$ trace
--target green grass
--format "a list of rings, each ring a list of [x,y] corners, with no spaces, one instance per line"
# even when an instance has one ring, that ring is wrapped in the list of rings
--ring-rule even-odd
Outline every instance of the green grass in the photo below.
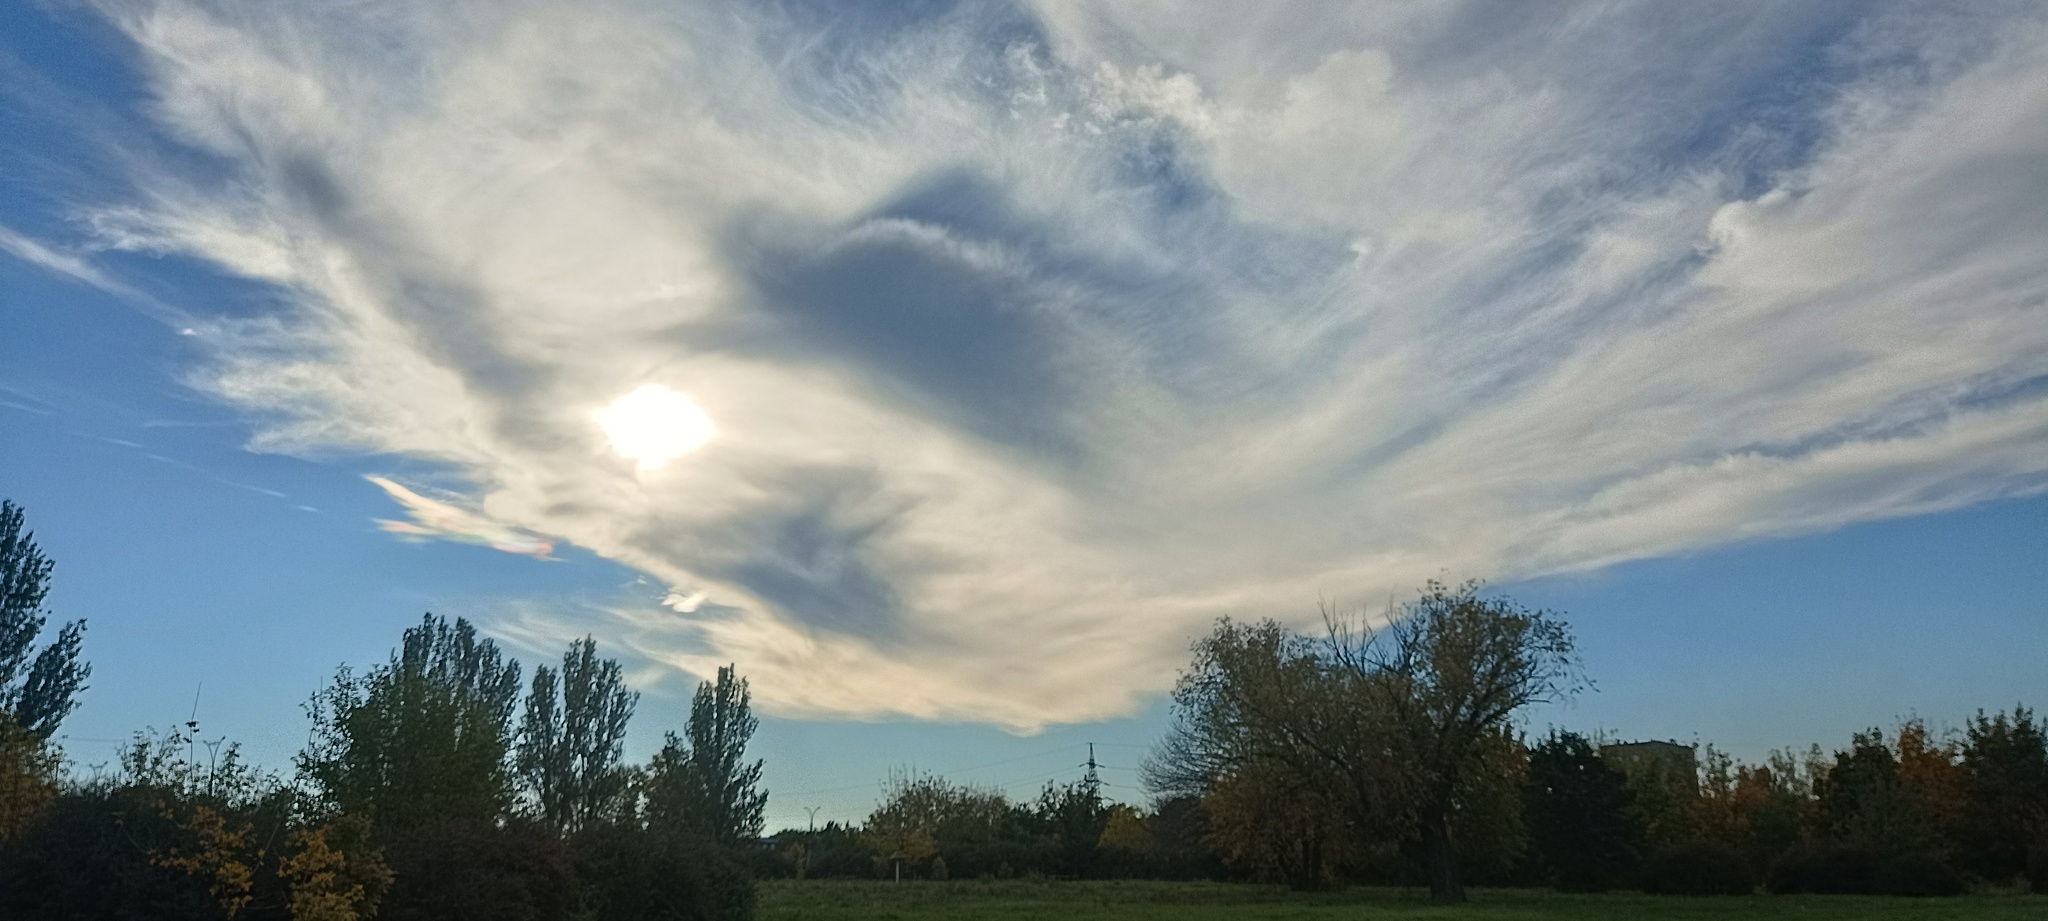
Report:
[[[1564,919],[1798,919],[1802,921],[1934,921],[2041,921],[2048,918],[2048,897],[2013,893],[1986,893],[1944,900],[1843,896],[1668,897],[1625,893],[1570,895],[1537,890],[1475,889],[1468,905],[1436,907],[1421,890],[1362,888],[1332,893],[1295,893],[1272,887],[1206,883],[1006,881],[890,882],[830,881],[765,881],[761,886],[759,921],[935,921],[939,919],[993,919],[1007,921],[1316,921],[1323,919],[1428,919],[1432,921]]]

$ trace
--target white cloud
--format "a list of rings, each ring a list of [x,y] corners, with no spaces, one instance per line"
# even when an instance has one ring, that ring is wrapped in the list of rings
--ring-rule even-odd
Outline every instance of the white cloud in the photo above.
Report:
[[[410,539],[438,539],[484,545],[500,551],[546,559],[553,550],[553,543],[449,503],[424,496],[387,478],[372,476],[367,479],[382,489],[408,511],[411,521],[378,520],[379,526],[386,531]],[[271,493],[282,498],[281,493]]]
[[[194,321],[190,316],[129,285],[110,276],[84,256],[55,248],[4,225],[0,225],[0,251],[27,263],[85,284],[118,298],[143,314],[170,326],[179,327]]]
[[[373,4],[322,15],[274,5],[157,2],[116,15],[141,48],[164,130],[237,165],[231,180],[144,178],[144,199],[101,208],[95,224],[108,245],[190,253],[288,291],[292,309],[271,318],[196,326],[220,357],[208,380],[223,397],[267,412],[257,446],[278,451],[366,450],[446,463],[478,485],[469,509],[379,482],[415,516],[401,528],[480,540],[543,533],[629,565],[673,588],[664,601],[589,624],[646,659],[697,674],[736,659],[771,711],[987,720],[1022,729],[1125,712],[1170,683],[1188,637],[1217,615],[1309,614],[1315,598],[1380,599],[1438,573],[1513,578],[1957,506],[2048,486],[2048,263],[2048,55],[2038,21],[1935,20],[1866,6],[1848,23],[1803,4],[1726,10],[1610,5],[1503,21],[1462,7],[1300,6],[1240,24],[1242,4],[1048,4],[1034,13],[968,5],[923,21],[611,4]],[[645,384],[690,394],[719,430],[701,449],[645,471],[610,450],[592,412]]]

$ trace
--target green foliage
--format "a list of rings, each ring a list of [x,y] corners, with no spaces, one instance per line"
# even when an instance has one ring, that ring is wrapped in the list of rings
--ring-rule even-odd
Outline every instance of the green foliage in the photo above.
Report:
[[[1286,882],[1298,888],[1321,888],[1331,882],[1347,825],[1353,834],[1397,826],[1406,776],[1383,767],[1370,753],[1392,749],[1384,714],[1368,700],[1344,699],[1357,685],[1331,673],[1311,642],[1270,620],[1248,625],[1225,619],[1194,645],[1194,661],[1174,688],[1173,726],[1142,767],[1145,785],[1159,795],[1198,798],[1205,818],[1205,841],[1240,874],[1257,879]]]
[[[293,921],[365,921],[376,916],[377,907],[392,883],[392,873],[383,858],[382,849],[373,844],[370,824],[360,816],[340,816],[322,825],[295,829],[286,840],[291,853],[279,862],[278,873],[287,887],[289,912]]]
[[[2039,721],[2023,706],[1987,717],[1981,710],[1968,725],[1962,755],[1966,804],[1958,823],[1959,851],[1963,865],[1984,878],[2006,882],[2029,871],[2030,860],[2048,864],[2048,721]],[[2035,889],[2048,891],[2048,881],[2037,870],[2031,873]]]
[[[1152,878],[1175,880],[1223,879],[1225,875],[1220,856],[1209,844],[1211,836],[1211,819],[1198,796],[1174,796],[1155,801],[1152,812],[1144,817],[1152,846],[1145,875]]]
[[[745,760],[745,749],[759,722],[751,713],[748,684],[729,666],[719,668],[715,682],[699,683],[683,738],[668,732],[664,745],[647,766],[645,785],[646,819],[651,826],[687,830],[728,847],[750,845],[762,832],[767,793],[758,789],[763,762]]]
[[[752,917],[756,892],[744,866],[730,849],[718,847],[695,835],[668,829],[610,825],[587,830],[572,841],[576,871],[585,889],[585,916],[596,921],[740,921]]]
[[[599,659],[589,638],[571,645],[560,670],[539,669],[520,739],[519,777],[539,817],[514,815],[511,717],[519,702],[519,669],[467,623],[426,616],[383,665],[360,675],[345,668],[309,704],[315,738],[296,760],[306,798],[242,762],[238,749],[176,733],[138,733],[110,774],[64,792],[56,782],[55,749],[0,712],[0,767],[16,767],[0,783],[0,916],[271,921],[651,919],[744,919],[751,916],[754,890],[745,865],[766,798],[757,785],[762,764],[740,760],[754,727],[746,686],[729,668],[699,690],[685,747],[674,736],[646,790],[635,788],[619,762],[625,724],[636,701],[615,662]],[[643,792],[651,808],[644,817],[634,804]]]
[[[1560,698],[1578,690],[1578,665],[1569,628],[1554,615],[1479,596],[1477,582],[1454,587],[1433,582],[1389,624],[1327,614],[1328,638],[1320,643],[1296,635],[1270,621],[1245,628],[1226,619],[1195,646],[1195,662],[1175,688],[1175,726],[1146,766],[1147,784],[1160,794],[1230,795],[1209,804],[1221,840],[1247,840],[1239,821],[1282,821],[1293,827],[1294,857],[1283,841],[1257,849],[1268,858],[1291,863],[1298,882],[1319,882],[1333,852],[1369,840],[1411,840],[1435,896],[1448,902],[1463,899],[1463,864],[1482,854],[1500,865],[1517,847],[1520,835],[1515,770],[1519,761],[1507,734],[1510,717],[1529,704]],[[1293,803],[1293,815],[1276,814],[1271,805]]]
[[[427,614],[420,625],[406,630],[400,647],[384,665],[359,676],[345,667],[307,706],[314,723],[314,741],[296,758],[299,770],[326,810],[366,815],[381,827],[432,821],[491,821],[507,813],[514,797],[506,758],[512,737],[510,718],[520,688],[518,663],[504,659],[492,641],[477,638],[473,627],[461,618],[452,623]]]
[[[63,754],[56,746],[17,724],[8,714],[0,713],[0,846],[4,844],[28,827],[58,795]]]
[[[176,847],[187,839],[175,818],[162,815],[158,802],[146,792],[100,785],[62,796],[39,815],[38,819],[0,851],[0,892],[14,917],[31,918],[225,919],[227,915],[213,898],[207,879],[153,861],[152,855]]]
[[[283,906],[283,892],[269,848],[282,840],[292,814],[292,796],[271,777],[242,764],[235,748],[201,750],[188,735],[173,733],[140,733],[122,752],[116,773],[62,793],[0,851],[0,890],[24,917],[211,919],[260,917]]]
[[[932,774],[906,772],[891,774],[881,802],[866,821],[860,836],[862,846],[872,859],[874,871],[888,876],[896,859],[904,860],[906,873],[913,877],[927,875],[930,861],[944,857],[949,873],[963,876],[998,873],[1005,866],[1020,867],[1034,865],[1033,838],[1036,823],[1030,812],[1012,805],[1000,792],[953,784]]]
[[[1620,885],[1632,875],[1641,856],[1645,833],[1624,776],[1605,762],[1584,737],[1574,733],[1554,731],[1528,753],[1528,772],[1523,800],[1530,845],[1530,857],[1544,879],[1563,891],[1598,892]]]
[[[1754,874],[1760,874],[1773,862],[1807,840],[1810,821],[1812,778],[1824,765],[1816,747],[1804,765],[1787,752],[1772,752],[1764,765],[1739,764],[1710,745],[1706,747],[1699,792],[1693,803],[1693,817],[1686,823],[1700,839],[1740,853]]]
[[[1106,821],[1097,843],[1104,875],[1113,878],[1130,878],[1143,876],[1149,868],[1155,848],[1152,830],[1143,813],[1131,806],[1122,803],[1109,805]]]
[[[769,871],[762,874],[798,878],[869,878],[875,875],[873,856],[864,831],[859,827],[837,822],[829,822],[814,829],[787,829],[775,835],[781,846],[778,860],[769,864]]]
[[[571,917],[580,896],[570,856],[564,841],[549,828],[523,821],[502,822],[473,817],[447,817],[407,824],[401,832],[385,836],[384,857],[394,878],[377,911],[380,921],[555,921]]]
[[[559,674],[544,665],[535,668],[519,733],[515,760],[519,781],[538,820],[566,833],[623,817],[629,809],[630,772],[621,762],[626,727],[639,696],[626,688],[618,661],[596,658],[594,641],[588,636],[573,643],[564,655]]]
[[[1454,902],[1464,899],[1458,829],[1460,804],[1471,801],[1474,787],[1488,780],[1487,756],[1515,713],[1530,704],[1561,699],[1582,687],[1574,641],[1568,625],[1549,612],[1527,609],[1507,599],[1482,598],[1476,581],[1455,587],[1431,581],[1398,619],[1375,632],[1362,623],[1331,622],[1331,659],[1363,690],[1365,699],[1388,715],[1397,769],[1407,775],[1408,803],[1433,898]]]
[[[1051,875],[1074,878],[1092,877],[1098,874],[1098,846],[1110,816],[1109,807],[1102,797],[1099,784],[1092,777],[1064,784],[1047,783],[1031,811],[1045,856],[1042,865]]]
[[[1932,853],[1941,849],[1932,815],[1900,775],[1898,758],[1885,741],[1881,730],[1854,734],[1851,749],[1837,753],[1833,766],[1817,780],[1815,792],[1820,829],[1829,839],[1844,846],[1885,856]]]
[[[9,714],[15,723],[44,741],[52,737],[61,723],[78,706],[77,695],[84,690],[92,667],[80,658],[85,621],[71,621],[60,627],[56,636],[31,657],[30,652],[47,621],[41,609],[49,588],[53,565],[23,526],[24,512],[9,500],[0,500],[0,713]]]
[[[2042,897],[2004,893],[1971,896],[1938,902],[1867,896],[1759,895],[1705,899],[1620,892],[1590,895],[1523,889],[1476,889],[1467,905],[1447,906],[1431,903],[1425,891],[1412,888],[1355,887],[1339,891],[1296,892],[1277,887],[1236,884],[1138,881],[957,880],[945,883],[903,883],[834,880],[769,882],[762,886],[759,916],[765,921],[947,921],[980,917],[1013,921],[1242,921],[1246,919],[1291,919],[1295,921],[1581,921],[1987,921],[2038,921],[2044,903]]]
[[[1697,840],[1703,833],[1701,804],[1696,769],[1688,751],[1682,748],[1670,754],[1619,761],[1616,766],[1622,769],[1627,781],[1633,810],[1643,828],[1646,845],[1650,850],[1669,850]],[[1616,746],[1606,746],[1603,755],[1621,756]]]

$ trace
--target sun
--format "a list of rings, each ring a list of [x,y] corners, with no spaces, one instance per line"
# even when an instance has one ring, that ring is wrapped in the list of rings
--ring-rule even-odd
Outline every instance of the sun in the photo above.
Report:
[[[645,384],[618,398],[608,406],[594,413],[594,418],[605,433],[613,450],[623,457],[635,461],[642,472],[658,469],[674,459],[702,447],[716,431],[711,418],[691,396],[659,384]]]

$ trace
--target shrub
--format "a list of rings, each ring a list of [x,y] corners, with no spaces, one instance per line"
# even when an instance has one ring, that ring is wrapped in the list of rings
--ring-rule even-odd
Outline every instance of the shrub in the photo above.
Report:
[[[1910,854],[1885,862],[1879,869],[1879,892],[1886,895],[1932,897],[1962,895],[1968,887],[1960,874],[1946,863],[1928,854]]]
[[[1879,861],[1876,855],[1864,849],[1842,847],[1824,847],[1797,850],[1787,854],[1774,864],[1767,881],[1767,888],[1774,893],[1815,893],[1820,894],[1869,893],[1877,891]]]
[[[1751,893],[1756,887],[1757,879],[1746,860],[1731,848],[1707,842],[1696,842],[1659,852],[1648,861],[1641,872],[1641,884],[1644,891],[1656,894],[1691,895],[1741,895]]]
[[[583,888],[586,916],[597,921],[743,921],[752,917],[755,893],[752,881],[739,859],[731,852],[684,833],[621,827],[599,827],[582,832],[574,843],[576,865]]]
[[[551,831],[524,823],[449,820],[428,822],[388,833],[383,851],[394,880],[381,903],[378,916],[383,921],[554,921],[568,917],[575,904],[574,876],[565,847]]]
[[[2027,878],[2034,892],[2048,894],[2048,835],[2043,835],[2030,849],[2027,870]]]
[[[108,918],[215,919],[227,916],[209,892],[207,880],[152,858],[189,844],[173,819],[164,815],[157,804],[132,791],[98,789],[60,796],[0,851],[0,916],[27,918]]]
[[[1865,849],[1836,846],[1799,851],[1788,855],[1774,866],[1768,884],[1771,891],[1780,893],[1861,894],[1913,896],[1950,896],[1963,894],[1967,887],[1961,876],[1945,862],[1930,854],[1911,853],[1887,858]]]

